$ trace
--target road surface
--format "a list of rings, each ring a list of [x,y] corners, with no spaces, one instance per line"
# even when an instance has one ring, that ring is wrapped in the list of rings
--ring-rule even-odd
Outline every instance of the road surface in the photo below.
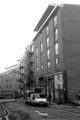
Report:
[[[60,111],[60,109],[56,109],[52,107],[36,107],[28,105],[27,105],[23,102],[13,101],[15,102],[10,102],[3,104],[10,109],[11,112],[12,110],[12,115],[9,116],[9,120],[41,120],[41,115],[38,113],[43,113],[48,115],[46,120],[80,120],[80,114],[73,113],[69,112],[65,112],[67,111],[61,109]],[[37,111],[39,112],[36,112]]]
[[[0,104],[0,117],[5,115],[6,114],[7,114],[5,109],[1,103]]]

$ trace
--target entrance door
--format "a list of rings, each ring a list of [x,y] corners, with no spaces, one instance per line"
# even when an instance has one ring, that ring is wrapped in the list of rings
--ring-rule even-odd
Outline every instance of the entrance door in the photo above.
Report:
[[[54,82],[55,96],[55,101],[58,103],[63,103],[64,101],[64,97],[63,86],[63,82],[62,73],[57,73],[59,74],[55,74],[54,77]]]

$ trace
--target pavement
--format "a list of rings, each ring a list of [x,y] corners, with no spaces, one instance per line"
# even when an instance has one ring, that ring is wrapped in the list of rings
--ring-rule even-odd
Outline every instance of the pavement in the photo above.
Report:
[[[76,114],[80,115],[80,105],[76,105],[66,104],[61,104],[59,105],[55,103],[51,103],[49,106],[49,107],[60,110],[60,111],[64,111],[68,113],[69,112],[70,113],[71,111],[72,114]],[[17,99],[16,101],[18,102],[25,103],[25,100],[21,99]]]
[[[52,103],[48,106],[55,109],[59,109],[61,112],[61,110],[66,112],[70,112],[76,114],[80,114],[80,106],[78,104],[77,106],[68,104],[61,104],[59,105],[55,103]],[[13,99],[8,99],[6,100],[5,98],[4,100],[0,100],[0,116],[5,114],[5,109],[1,103],[7,102],[10,101],[15,101],[25,103],[25,100],[21,99],[15,99],[17,100]]]
[[[9,120],[8,115],[11,115],[12,114],[10,110],[9,109],[5,107],[3,103],[6,102],[10,101],[14,101],[14,99],[6,99],[8,100],[4,99],[1,99],[0,102],[0,120]]]
[[[66,104],[61,104],[59,105],[55,103],[52,103],[48,106],[55,109],[58,109],[64,111],[62,110],[66,111],[78,114],[80,114],[80,105],[76,105]],[[18,99],[15,101],[25,103],[25,100],[21,99]]]
[[[52,103],[48,106],[55,109],[58,109],[64,111],[62,110],[66,111],[77,114],[80,114],[80,106],[78,105],[74,106],[76,105],[63,104],[59,105],[55,103]]]
[[[6,111],[2,104],[0,102],[0,117],[6,115]]]
[[[9,102],[11,101],[15,101],[15,99],[0,99],[0,103]]]

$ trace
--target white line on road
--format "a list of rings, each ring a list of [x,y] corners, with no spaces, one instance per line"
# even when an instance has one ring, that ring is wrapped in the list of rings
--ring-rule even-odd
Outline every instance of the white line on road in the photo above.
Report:
[[[38,111],[34,111],[37,113],[41,116],[41,118],[47,119],[48,115],[47,113],[42,113]]]
[[[5,116],[6,120],[9,120],[8,116]]]
[[[5,118],[5,120],[9,120],[8,116],[4,116],[4,117],[0,117],[0,120],[3,120]]]

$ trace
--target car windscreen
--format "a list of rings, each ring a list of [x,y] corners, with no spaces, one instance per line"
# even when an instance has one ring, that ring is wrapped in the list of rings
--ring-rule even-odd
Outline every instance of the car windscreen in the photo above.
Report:
[[[40,98],[45,98],[45,95],[44,94],[40,94]]]

